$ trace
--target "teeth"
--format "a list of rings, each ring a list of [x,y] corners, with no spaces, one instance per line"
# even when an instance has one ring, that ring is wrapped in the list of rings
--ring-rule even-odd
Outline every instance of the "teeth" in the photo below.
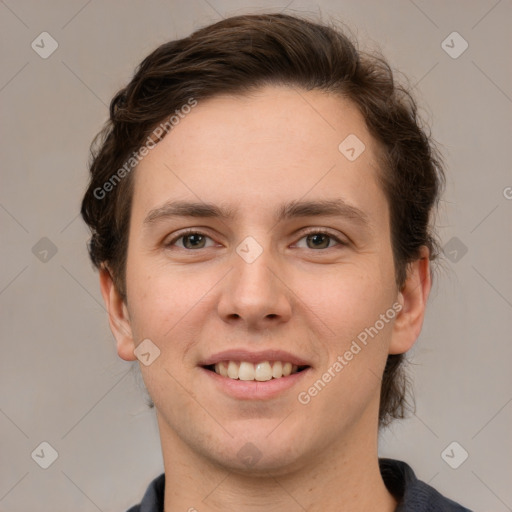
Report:
[[[238,377],[240,380],[244,380],[246,381],[255,379],[255,368],[253,364],[248,362],[241,362],[240,365],[238,372]]]
[[[238,378],[238,375],[239,367],[237,363],[233,361],[229,361],[227,372],[229,378],[236,379]]]
[[[228,371],[226,366],[223,361],[215,365],[215,369],[216,373],[220,374],[221,376],[226,377],[228,376]]]
[[[276,361],[273,366],[272,372],[272,376],[275,378],[278,378],[282,376],[282,364],[280,361]]]
[[[269,363],[270,362],[266,361],[265,362],[259,363],[255,366],[255,380],[260,381],[266,381],[271,380],[273,375],[272,368]]]
[[[255,364],[249,362],[223,361],[215,364],[215,372],[221,376],[247,381],[268,381],[273,378],[275,379],[288,376],[298,371],[298,366],[294,365],[290,362],[286,362],[276,361],[272,363],[266,361]]]

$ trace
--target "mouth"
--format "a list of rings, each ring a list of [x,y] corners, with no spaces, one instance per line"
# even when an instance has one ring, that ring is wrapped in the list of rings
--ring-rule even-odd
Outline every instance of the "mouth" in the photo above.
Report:
[[[305,365],[298,365],[288,361],[270,361],[268,360],[255,363],[247,361],[223,360],[214,364],[204,365],[202,367],[223,377],[234,380],[262,382],[281,379],[308,369],[311,366]]]

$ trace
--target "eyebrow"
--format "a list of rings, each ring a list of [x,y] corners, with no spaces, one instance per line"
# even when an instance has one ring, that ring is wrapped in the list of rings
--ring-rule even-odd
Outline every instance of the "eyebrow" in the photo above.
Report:
[[[364,227],[370,224],[367,214],[358,208],[345,202],[341,198],[331,200],[303,201],[291,201],[280,206],[276,211],[274,216],[277,222],[299,217],[322,216],[345,217]],[[235,218],[237,210],[204,202],[170,201],[163,205],[149,211],[144,221],[144,225],[149,226],[163,220],[176,217],[213,218],[218,218],[222,220],[229,220]]]

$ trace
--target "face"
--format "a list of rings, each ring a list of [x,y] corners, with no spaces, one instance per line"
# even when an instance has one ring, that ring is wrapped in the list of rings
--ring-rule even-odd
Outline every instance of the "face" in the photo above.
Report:
[[[115,319],[119,356],[135,360],[134,350],[145,339],[152,363],[140,365],[147,388],[155,404],[162,440],[214,464],[240,471],[278,471],[303,466],[321,455],[368,436],[376,436],[381,377],[388,353],[404,351],[416,338],[418,327],[404,329],[404,296],[396,289],[387,200],[377,181],[378,168],[375,144],[358,109],[345,99],[317,91],[298,91],[285,87],[265,87],[246,97],[220,96],[201,102],[146,156],[136,169],[126,270],[127,303]],[[102,283],[112,320],[116,291]]]

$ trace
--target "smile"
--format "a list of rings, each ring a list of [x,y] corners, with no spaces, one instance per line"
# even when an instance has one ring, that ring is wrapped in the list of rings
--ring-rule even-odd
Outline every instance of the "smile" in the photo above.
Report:
[[[207,369],[214,372],[218,375],[234,380],[253,381],[258,381],[262,382],[287,377],[308,368],[308,366],[299,366],[287,361],[263,361],[256,363],[245,361],[226,360],[204,367]]]

